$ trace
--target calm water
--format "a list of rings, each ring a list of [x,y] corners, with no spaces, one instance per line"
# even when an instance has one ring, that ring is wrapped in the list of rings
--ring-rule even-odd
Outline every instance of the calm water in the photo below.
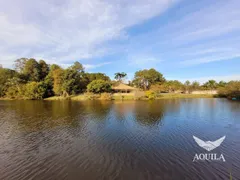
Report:
[[[152,179],[169,180],[198,180],[229,179],[230,170],[234,180],[240,178],[240,103],[221,99],[182,99],[176,100],[141,101],[131,102],[108,102],[92,101],[82,102],[60,101],[51,102],[39,101],[0,101],[0,179],[24,180],[33,179],[54,179],[59,180],[63,179],[98,180],[104,179],[109,180],[119,179],[130,180]],[[226,162],[192,162],[195,153],[207,153],[204,149],[198,146],[192,137],[194,135],[201,139],[214,141],[226,134],[226,140],[217,148],[211,152],[224,154]]]

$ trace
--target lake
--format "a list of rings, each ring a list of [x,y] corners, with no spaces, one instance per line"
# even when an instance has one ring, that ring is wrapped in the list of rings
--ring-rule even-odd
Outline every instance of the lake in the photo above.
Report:
[[[0,179],[13,180],[20,180],[37,179],[41,180],[54,179],[60,180],[65,179],[99,180],[103,179],[112,180],[116,179],[133,180],[157,179],[164,180],[198,180],[229,179],[230,171],[234,179],[240,179],[240,103],[223,99],[174,99],[150,101],[74,101],[0,101]],[[223,154],[226,161],[201,161],[193,162],[194,154],[210,153],[202,148],[194,141],[193,135],[205,141],[214,141],[224,136],[227,136],[220,146],[210,152],[212,153]]]

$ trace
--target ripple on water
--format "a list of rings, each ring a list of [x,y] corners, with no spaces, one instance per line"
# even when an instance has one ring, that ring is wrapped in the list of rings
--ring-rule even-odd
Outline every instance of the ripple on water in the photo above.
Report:
[[[67,101],[53,102],[32,101],[14,102],[0,102],[0,136],[0,179],[17,179],[21,180],[34,179],[140,179],[164,179],[168,180],[191,179],[229,179],[230,171],[235,179],[239,178],[240,159],[239,155],[240,142],[238,133],[240,129],[240,104],[222,99],[194,99],[182,100],[163,100],[151,102],[144,101],[124,102],[71,102]],[[206,151],[197,145],[193,139],[193,135],[205,140],[215,140],[226,134],[226,140],[212,152],[224,154],[226,162],[192,162],[195,153],[206,153]]]

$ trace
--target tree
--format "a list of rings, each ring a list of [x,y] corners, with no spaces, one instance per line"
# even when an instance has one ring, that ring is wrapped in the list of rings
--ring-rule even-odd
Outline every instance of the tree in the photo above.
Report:
[[[3,67],[1,63],[0,65],[0,69],[4,68]]]
[[[165,82],[165,79],[161,73],[152,68],[148,70],[147,69],[143,70],[142,70],[135,72],[135,74],[133,82],[135,85],[146,90],[147,88],[148,90],[150,86],[154,84],[161,83]]]
[[[225,86],[218,89],[218,93],[220,96],[232,98],[236,98],[240,99],[240,81],[232,81],[228,82]]]
[[[52,74],[53,78],[53,90],[56,96],[57,95],[61,95],[62,93],[62,88],[63,80],[64,70],[60,68],[61,69],[57,69],[53,70]]]
[[[193,90],[197,90],[200,89],[200,83],[196,81],[194,81],[191,86],[192,91]]]
[[[127,74],[123,72],[122,73],[118,72],[116,74],[115,72],[115,77],[114,77],[117,81],[122,82],[123,78],[127,76]]]
[[[61,69],[61,67],[60,66],[56,64],[52,64],[50,67],[50,72],[52,72],[57,69]]]
[[[216,85],[219,87],[224,87],[228,84],[224,81],[221,81]]]
[[[81,74],[75,69],[69,68],[65,70],[64,69],[63,77],[62,82],[63,80],[62,89],[64,96],[67,96],[79,93],[80,91],[81,93]]]
[[[102,79],[100,80],[110,81],[110,78],[104,74],[102,73],[85,73],[84,76],[86,78],[89,83],[93,81],[93,80],[97,80]]]
[[[0,97],[4,96],[6,92],[7,89],[6,84],[9,80],[9,79],[13,79],[12,78],[17,76],[19,74],[15,71],[10,69],[4,68],[0,68]]]
[[[183,88],[183,84],[179,81],[175,80],[171,80],[166,82],[162,85],[165,85],[165,90],[166,88],[168,92],[174,92],[178,90],[182,90]]]
[[[87,90],[90,92],[96,93],[109,92],[111,91],[111,85],[108,81],[100,80],[96,80],[92,81],[89,85],[88,83]]]
[[[206,87],[204,88],[212,90],[216,89],[217,85],[216,81],[214,80],[210,80],[204,84],[203,87]]]
[[[24,86],[23,82],[20,78],[16,77],[12,77],[14,78],[8,79],[8,80],[5,84],[6,91],[5,95],[7,96],[5,97],[12,98],[22,98],[24,95],[25,89],[24,91]]]
[[[15,65],[15,70],[20,73],[23,73],[25,65],[28,60],[28,58],[22,58],[15,60],[15,62],[14,67]]]
[[[37,61],[36,60],[31,58],[32,59],[27,60],[25,63],[24,70],[23,68],[23,73],[28,79],[28,81],[36,81],[36,82],[40,81],[41,72],[41,68]]]
[[[191,85],[190,81],[187,80],[184,84],[184,86],[185,92],[190,93],[190,83]]]
[[[47,75],[48,75],[49,71],[49,67],[44,60],[40,60],[39,62],[40,74],[40,80],[44,80]]]
[[[73,63],[75,64],[70,67],[73,71],[74,70],[80,72],[84,72],[84,68],[82,64],[77,61]]]
[[[38,99],[43,99],[45,94],[46,94],[47,89],[46,88],[46,87],[43,82],[30,82],[25,85],[25,87],[24,98],[29,99],[33,99],[31,100]]]

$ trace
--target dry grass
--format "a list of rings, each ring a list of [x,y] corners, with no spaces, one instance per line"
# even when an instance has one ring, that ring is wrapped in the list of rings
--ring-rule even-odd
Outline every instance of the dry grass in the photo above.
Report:
[[[83,100],[87,100],[87,98],[84,94],[81,94],[71,97],[71,100],[82,101]]]
[[[68,97],[69,98],[58,96],[53,96],[51,97],[43,99],[49,101],[62,100],[66,100],[70,98]]]
[[[89,93],[83,93],[85,94],[81,94],[74,96],[68,97],[68,98],[57,96],[50,97],[43,100],[50,100],[48,101],[55,100],[67,100],[67,99],[79,101],[88,100],[129,100],[148,100],[148,98],[144,96],[138,97],[133,93],[116,93],[112,94],[108,93],[97,94]],[[215,95],[205,94],[187,94],[169,93],[163,93],[159,95],[157,95],[156,99],[164,99],[183,98],[211,98],[215,97]],[[5,100],[4,98],[3,100]]]
[[[213,98],[214,96],[215,95],[207,94],[184,94],[168,93],[163,93],[159,95],[158,95],[156,99],[164,99],[179,98]]]

